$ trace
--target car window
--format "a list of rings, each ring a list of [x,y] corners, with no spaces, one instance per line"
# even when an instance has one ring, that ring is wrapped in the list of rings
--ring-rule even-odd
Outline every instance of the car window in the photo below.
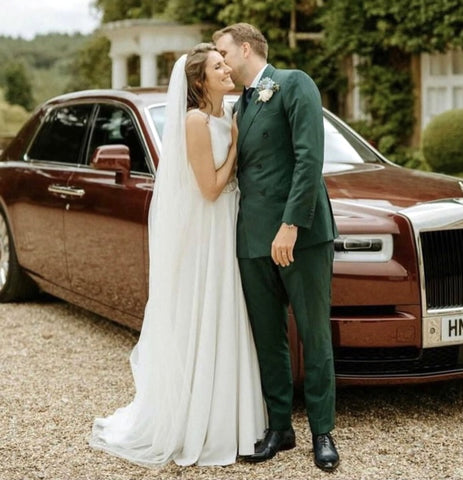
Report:
[[[374,151],[368,144],[360,139],[345,126],[341,123],[336,123],[331,119],[324,118],[325,140],[324,162],[325,166],[324,171],[330,172],[338,170],[344,170],[351,164],[378,162],[378,157]],[[150,113],[159,137],[162,138],[162,134],[165,120],[165,105],[161,105],[150,108]]]
[[[106,145],[123,144],[129,148],[131,160],[131,170],[135,172],[149,173],[149,168],[147,162],[147,156],[134,121],[128,111],[115,105],[107,105],[103,104],[99,105],[91,133],[89,145],[89,158],[98,146]]]
[[[324,117],[325,141],[325,164],[330,163],[337,164],[341,163],[348,164],[365,163],[378,162],[379,158],[375,152],[367,142],[355,134],[345,125],[340,122],[337,122],[330,114],[329,118]]]
[[[27,154],[27,159],[64,163],[76,164],[81,163],[81,155],[90,115],[93,107],[92,105],[75,105],[54,108],[47,114],[41,127],[33,141],[31,146]]]

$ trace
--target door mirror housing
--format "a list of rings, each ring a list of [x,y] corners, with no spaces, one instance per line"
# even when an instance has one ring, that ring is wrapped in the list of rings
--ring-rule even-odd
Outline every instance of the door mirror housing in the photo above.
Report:
[[[98,170],[107,170],[116,172],[116,183],[124,183],[130,176],[131,161],[130,158],[130,150],[126,145],[120,144],[113,145],[103,145],[96,148],[91,159],[91,166]]]

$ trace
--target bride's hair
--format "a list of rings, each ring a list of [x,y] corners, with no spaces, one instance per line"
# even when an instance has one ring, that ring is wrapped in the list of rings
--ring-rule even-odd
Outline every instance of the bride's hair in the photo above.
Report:
[[[210,51],[218,51],[216,47],[211,43],[200,43],[193,48],[187,55],[185,67],[185,71],[187,79],[187,109],[196,108],[203,108],[211,103],[206,89],[204,85],[206,78],[206,62]]]

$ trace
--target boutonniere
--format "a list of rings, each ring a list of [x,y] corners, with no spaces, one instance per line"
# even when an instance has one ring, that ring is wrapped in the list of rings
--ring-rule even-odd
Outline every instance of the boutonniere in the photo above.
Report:
[[[258,97],[255,103],[261,102],[265,103],[269,101],[275,92],[276,92],[280,89],[280,85],[274,81],[270,77],[266,77],[261,79],[256,87],[258,92]]]

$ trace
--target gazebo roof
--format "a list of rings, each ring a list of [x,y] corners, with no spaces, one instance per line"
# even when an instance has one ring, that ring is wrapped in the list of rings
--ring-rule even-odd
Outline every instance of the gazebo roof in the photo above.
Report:
[[[127,19],[103,24],[100,28],[101,33],[107,37],[111,42],[111,54],[139,54],[142,52],[150,51],[157,54],[166,51],[186,51],[200,41],[204,30],[210,27],[209,25],[197,24],[185,25],[177,22],[154,18],[148,19]]]

